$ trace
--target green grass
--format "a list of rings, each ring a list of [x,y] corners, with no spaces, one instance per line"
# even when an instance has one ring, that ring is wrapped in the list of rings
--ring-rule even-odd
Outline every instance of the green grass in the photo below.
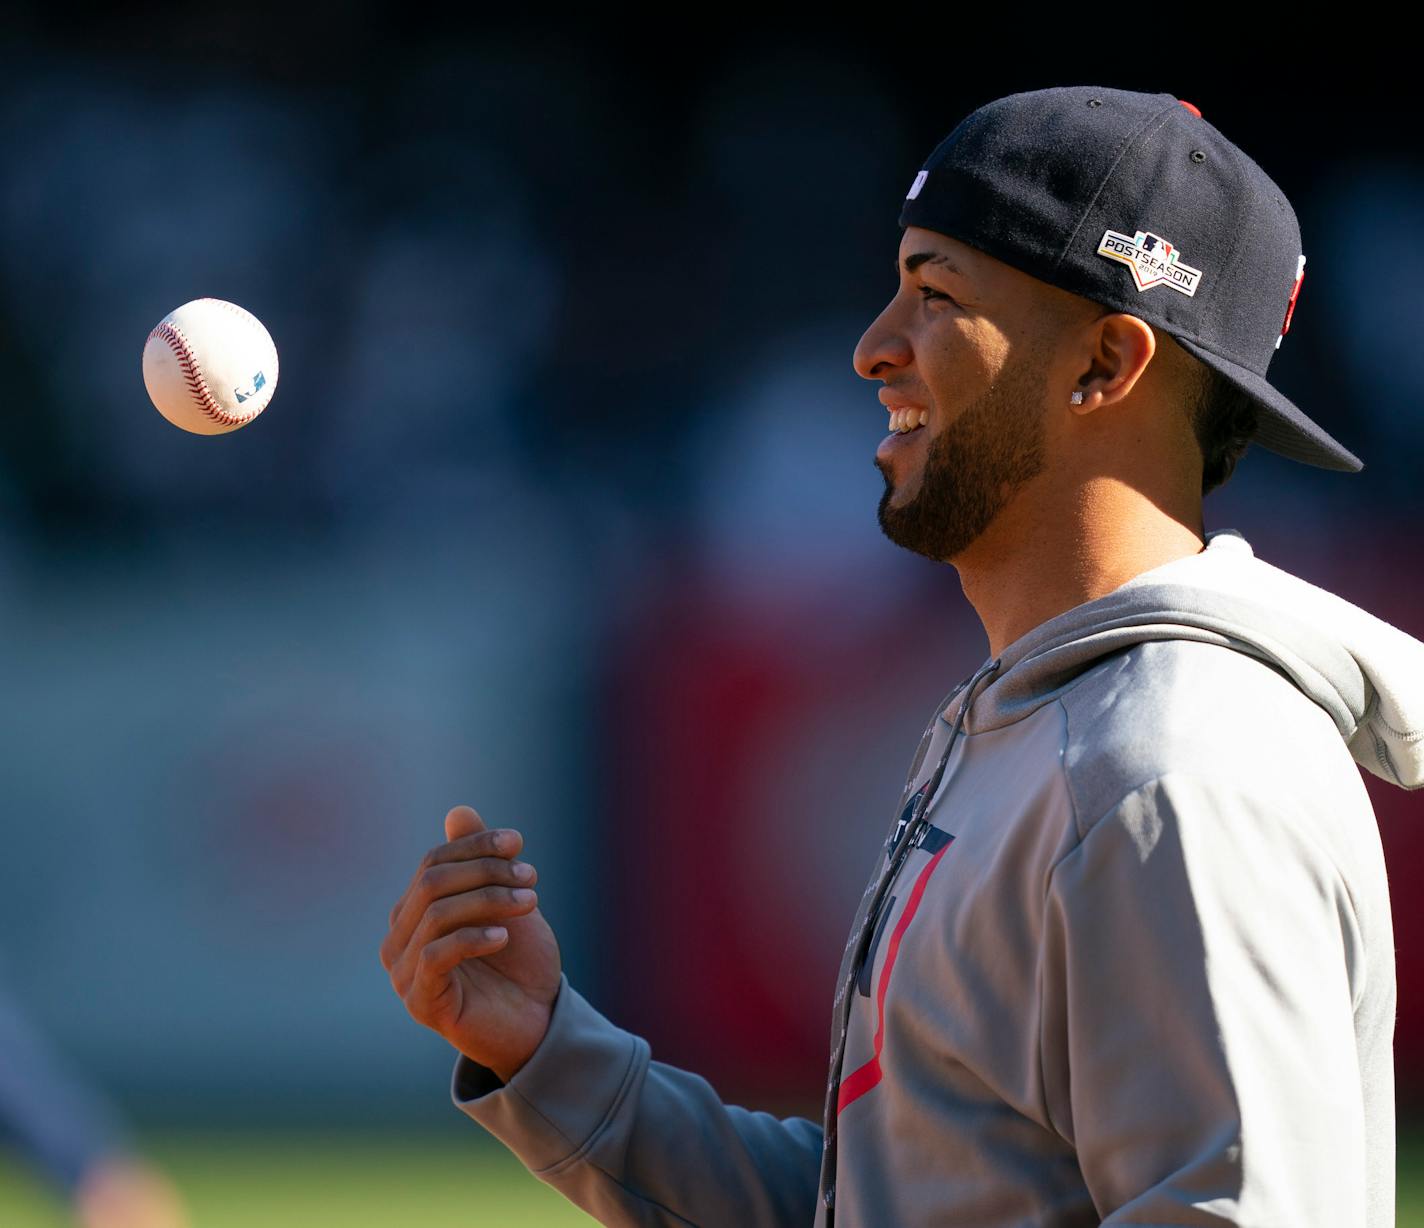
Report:
[[[299,1136],[163,1138],[150,1139],[148,1154],[168,1171],[188,1201],[194,1228],[490,1228],[559,1228],[596,1223],[523,1169],[508,1151],[485,1137],[393,1137]],[[0,1221],[8,1228],[73,1228],[58,1200],[11,1161],[0,1156]],[[1398,1228],[1424,1228],[1424,1128],[1402,1129],[1399,1141]]]
[[[507,1149],[485,1137],[395,1137],[382,1139],[319,1136],[150,1139],[146,1155],[163,1167],[186,1197],[194,1228],[479,1228],[563,1228],[597,1223],[526,1171]],[[54,1194],[12,1163],[0,1157],[0,1222],[7,1228],[73,1228]]]

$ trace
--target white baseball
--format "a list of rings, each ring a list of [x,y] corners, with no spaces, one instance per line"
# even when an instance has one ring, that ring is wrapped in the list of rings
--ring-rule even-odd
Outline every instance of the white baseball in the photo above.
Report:
[[[252,421],[268,405],[277,384],[278,355],[270,334],[257,318],[236,304],[216,298],[201,298],[186,303],[169,313],[151,332],[143,349],[142,368],[145,386],[157,410],[174,425],[194,433],[210,435],[232,431]]]

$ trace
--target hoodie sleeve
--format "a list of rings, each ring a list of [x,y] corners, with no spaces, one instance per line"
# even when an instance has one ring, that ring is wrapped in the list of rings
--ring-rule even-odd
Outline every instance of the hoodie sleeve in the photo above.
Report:
[[[651,1059],[648,1042],[610,1023],[562,977],[545,1039],[506,1086],[493,1072],[461,1055],[455,1063],[451,1096],[458,1107],[506,1145],[533,1174],[607,1226],[649,1226],[739,1224],[749,1228],[804,1228],[814,1217],[823,1141],[822,1126],[803,1117],[785,1118],[724,1104],[705,1078]]]
[[[1353,1018],[1364,962],[1358,925],[1345,881],[1294,811],[1299,801],[1269,797],[1228,782],[1171,772],[1139,787],[1094,825],[1049,876],[1042,968],[1044,1088],[1053,1122],[1076,1148],[1080,1168],[1104,1225],[1292,1225],[1296,1228],[1338,1228],[1367,1222],[1365,1124]]]

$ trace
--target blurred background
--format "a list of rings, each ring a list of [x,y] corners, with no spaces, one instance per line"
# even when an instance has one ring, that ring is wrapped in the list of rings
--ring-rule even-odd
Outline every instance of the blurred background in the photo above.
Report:
[[[457,802],[522,831],[572,983],[662,1059],[704,1073],[727,1101],[819,1119],[835,973],[847,927],[926,720],[988,649],[954,572],[893,546],[876,527],[883,409],[850,364],[858,337],[893,293],[898,204],[925,155],[973,107],[1016,90],[1083,82],[1176,93],[1256,159],[1296,204],[1308,271],[1271,379],[1367,463],[1358,476],[1301,466],[1254,447],[1205,507],[1207,528],[1239,528],[1260,555],[1424,637],[1420,494],[1424,179],[1413,123],[1385,83],[1311,75],[1352,61],[1348,38],[1271,58],[1153,53],[1049,32],[959,30],[951,21],[738,26],[684,12],[677,27],[499,11],[433,27],[392,6],[156,7],[100,17],[8,5],[0,44],[0,397],[0,807],[0,988],[116,1124],[174,1174],[200,1223],[558,1223],[577,1219],[449,1102],[452,1049],[408,1018],[377,958],[389,908]],[[239,433],[203,438],[176,430],[149,405],[138,364],[146,334],[167,311],[200,295],[234,300],[266,322],[282,356],[272,408]],[[1390,865],[1397,942],[1402,1224],[1414,1219],[1415,1116],[1424,1108],[1424,924],[1409,892],[1424,844],[1424,801],[1366,775]],[[19,1150],[0,1172],[0,1222],[65,1223],[46,1178]]]

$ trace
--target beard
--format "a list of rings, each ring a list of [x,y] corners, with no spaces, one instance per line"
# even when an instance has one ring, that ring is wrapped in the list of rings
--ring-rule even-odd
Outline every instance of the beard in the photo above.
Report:
[[[939,562],[949,562],[976,540],[1023,485],[1045,469],[1048,347],[1039,344],[1005,369],[991,387],[929,441],[920,488],[915,498],[900,508],[889,505],[894,490],[890,466],[875,459],[887,485],[876,512],[881,531],[895,544]]]

